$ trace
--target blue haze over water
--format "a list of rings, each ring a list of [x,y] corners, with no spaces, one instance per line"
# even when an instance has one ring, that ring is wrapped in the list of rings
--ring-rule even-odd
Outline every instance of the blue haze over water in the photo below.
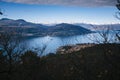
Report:
[[[80,35],[75,36],[63,37],[52,37],[48,36],[42,37],[35,37],[37,38],[33,37],[35,38],[25,39],[24,41],[26,45],[29,49],[33,49],[37,48],[40,49],[44,46],[47,46],[45,51],[44,54],[45,55],[49,53],[55,53],[58,48],[62,46],[69,45],[81,44],[88,43],[99,43],[96,41],[100,41],[98,42],[102,43],[103,39],[100,35],[99,33],[90,33],[92,34]],[[108,41],[109,40],[111,43],[116,39],[112,36],[116,35],[112,33],[114,32],[111,33],[108,35],[109,37]]]

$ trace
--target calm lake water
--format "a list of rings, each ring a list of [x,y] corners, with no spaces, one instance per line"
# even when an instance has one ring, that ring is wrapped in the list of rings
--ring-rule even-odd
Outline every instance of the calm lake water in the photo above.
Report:
[[[44,47],[42,46],[47,46],[45,51],[44,54],[45,55],[49,53],[55,53],[56,51],[60,46],[71,45],[79,44],[84,43],[97,43],[97,41],[101,41],[102,43],[103,40],[101,36],[99,35],[101,34],[95,33],[90,33],[92,34],[80,35],[75,36],[63,37],[51,37],[49,36],[32,38],[24,40],[26,46],[30,49],[40,49]],[[111,41],[112,43],[113,35],[115,34],[111,33],[109,36],[110,43]]]

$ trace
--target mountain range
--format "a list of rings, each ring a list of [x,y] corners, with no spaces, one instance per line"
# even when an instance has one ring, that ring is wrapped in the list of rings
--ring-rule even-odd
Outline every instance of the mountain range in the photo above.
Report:
[[[45,35],[54,36],[70,36],[79,35],[91,33],[92,31],[105,29],[106,28],[108,27],[113,30],[120,30],[120,24],[116,24],[100,25],[95,25],[80,23],[71,24],[65,23],[51,25],[47,25],[39,24],[28,22],[22,19],[15,20],[6,18],[2,18],[1,20],[0,18],[0,32],[7,32],[12,31],[17,33],[15,34],[22,34],[24,36],[47,36]]]
[[[1,20],[0,18],[0,32],[12,31],[16,32],[16,34],[20,33],[24,36],[47,36],[45,35],[54,36],[69,36],[78,35],[91,33],[91,30],[85,28],[80,26],[71,24],[63,23],[50,26],[48,26],[41,24],[37,24],[25,21],[26,20],[21,19],[15,20],[6,18],[2,18]]]
[[[103,30],[107,28],[109,28],[111,30],[120,30],[120,24],[105,24],[99,25],[101,24],[97,25],[93,24],[95,25],[91,24],[79,23],[74,23],[74,25],[82,26],[82,27],[92,30],[90,31]]]

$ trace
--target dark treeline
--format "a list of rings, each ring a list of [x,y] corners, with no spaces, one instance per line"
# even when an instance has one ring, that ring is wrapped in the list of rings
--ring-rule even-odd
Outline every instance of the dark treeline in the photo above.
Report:
[[[37,50],[31,49],[33,50],[26,50],[27,47],[26,47],[24,43],[22,46],[21,41],[22,36],[16,36],[14,31],[12,32],[7,31],[9,32],[5,33],[1,33],[0,36],[0,80],[89,80],[120,80],[120,55],[120,44],[118,43],[109,43],[105,35],[105,39],[104,39],[106,42],[103,41],[103,43],[97,44],[94,46],[84,48],[78,51],[73,51],[75,52],[65,54],[61,54],[61,52],[56,52],[56,54],[50,53],[49,54],[45,56],[41,56],[44,51],[46,47],[45,45],[43,48]],[[120,40],[117,38],[116,36],[117,40]]]
[[[114,44],[116,43],[109,44],[111,43],[103,44],[99,44],[92,47],[82,49],[82,50],[71,53],[65,54],[60,54],[60,52],[55,54],[53,54],[51,53],[46,56],[42,56],[42,57],[37,54],[37,52],[30,50],[25,51],[20,54],[18,54],[18,50],[16,53],[13,53],[14,50],[12,46],[10,46],[9,41],[6,41],[9,43],[5,44],[5,42],[3,48],[1,47],[0,54],[0,80],[120,80],[120,57],[120,44]],[[7,49],[5,48],[6,46],[7,48]],[[10,39],[6,39],[8,40]],[[2,42],[1,45],[2,46]]]

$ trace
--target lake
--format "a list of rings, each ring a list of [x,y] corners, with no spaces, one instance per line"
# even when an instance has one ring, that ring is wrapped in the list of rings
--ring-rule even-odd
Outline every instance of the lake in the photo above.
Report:
[[[46,51],[45,49],[44,55],[48,54],[49,53],[55,53],[57,49],[61,46],[70,45],[80,44],[85,43],[98,43],[98,41],[101,42],[103,41],[103,39],[100,35],[99,33],[89,33],[91,34],[81,35],[74,36],[64,37],[53,37],[49,36],[41,37],[36,37],[24,40],[24,41],[26,45],[29,49],[42,49],[45,45],[46,47]],[[108,35],[109,37],[110,42],[113,42],[114,38],[113,35],[115,35],[111,32],[112,33]]]

